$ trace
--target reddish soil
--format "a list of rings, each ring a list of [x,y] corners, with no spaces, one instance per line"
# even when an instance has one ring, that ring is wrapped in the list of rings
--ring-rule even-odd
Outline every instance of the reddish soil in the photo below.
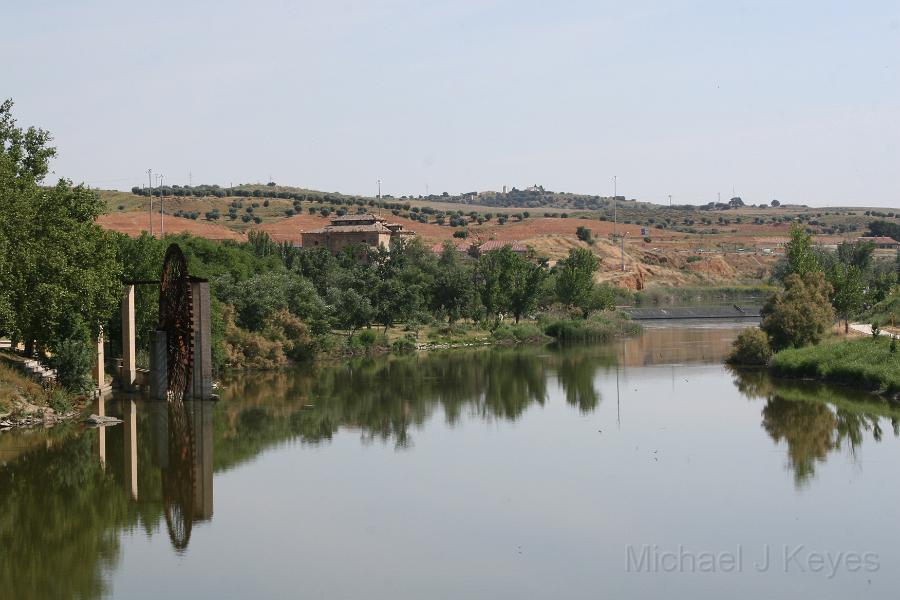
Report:
[[[474,235],[482,240],[495,239],[503,241],[523,241],[547,235],[570,235],[574,237],[578,227],[583,226],[591,230],[594,238],[607,237],[613,233],[614,224],[610,222],[572,218],[568,219],[554,218],[533,218],[518,222],[508,221],[506,225],[500,225],[493,221],[485,225],[472,228]],[[620,233],[626,233],[628,237],[641,238],[641,226],[619,224],[616,230]],[[655,238],[669,235],[666,231],[653,228],[648,230],[649,234]]]
[[[247,238],[240,233],[221,225],[201,220],[194,220],[166,215],[164,221],[165,233],[186,233],[215,240],[235,240],[242,241]],[[143,232],[149,230],[149,219],[147,214],[142,212],[126,212],[101,215],[96,222],[105,229],[124,233],[131,237],[137,237]],[[153,224],[154,234],[158,236],[160,225],[159,215],[154,215]]]
[[[266,223],[257,227],[257,229],[268,233],[271,238],[277,242],[288,241],[295,243],[299,243],[301,238],[300,233],[304,231],[321,228],[330,223],[330,219],[315,215],[307,215],[303,214],[285,218],[276,222],[270,223]]]

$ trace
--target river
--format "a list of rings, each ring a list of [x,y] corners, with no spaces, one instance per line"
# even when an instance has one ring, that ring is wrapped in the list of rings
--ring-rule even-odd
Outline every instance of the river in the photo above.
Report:
[[[125,419],[121,425],[95,430],[74,423],[46,430],[0,433],[0,598],[660,598],[896,598],[900,577],[898,461],[900,410],[865,394],[809,383],[774,381],[762,372],[734,373],[720,362],[742,324],[650,325],[640,337],[604,345],[434,352],[227,378],[218,403],[188,403],[183,411],[125,398],[106,401],[105,412]]]

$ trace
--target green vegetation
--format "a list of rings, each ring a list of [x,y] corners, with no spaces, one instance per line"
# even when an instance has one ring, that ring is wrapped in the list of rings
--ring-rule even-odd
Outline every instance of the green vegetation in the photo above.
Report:
[[[813,346],[783,350],[775,355],[770,363],[774,374],[782,376],[818,378],[827,381],[895,394],[900,393],[900,358],[890,350],[891,342],[885,338],[862,338],[853,340],[831,341]]]
[[[70,395],[65,389],[51,386],[43,386],[14,367],[15,361],[22,360],[17,357],[0,354],[0,415],[26,413],[29,406],[40,408],[50,407],[59,412],[65,412],[73,406],[73,400]]]
[[[741,332],[734,342],[732,351],[726,359],[729,364],[744,366],[765,366],[773,355],[767,334],[757,327],[748,327]]]
[[[0,104],[0,335],[25,343],[26,350],[74,355],[82,353],[118,304],[121,292],[121,266],[117,260],[113,236],[93,223],[103,210],[103,204],[94,192],[62,180],[52,186],[41,185],[49,169],[49,160],[57,154],[48,132],[32,127],[25,130],[18,127],[11,113],[13,103],[8,100]],[[65,382],[78,389],[87,371],[65,374]],[[84,369],[83,360],[71,368]]]
[[[641,326],[619,313],[613,313],[607,314],[597,313],[586,319],[549,319],[542,323],[542,327],[545,334],[561,342],[587,341],[598,342],[605,342],[617,337],[636,335],[641,331]]]
[[[541,331],[523,321],[543,314],[561,300],[554,290],[565,289],[565,301],[584,316],[613,307],[612,288],[592,283],[597,260],[588,250],[578,249],[552,271],[532,256],[523,256],[505,247],[473,258],[447,245],[438,256],[417,239],[391,248],[348,247],[335,257],[322,248],[299,249],[287,244],[276,244],[264,233],[252,233],[247,242],[216,242],[185,235],[158,240],[147,235],[132,239],[120,234],[115,239],[126,278],[157,279],[166,245],[175,241],[183,248],[191,274],[210,279],[213,296],[213,359],[217,368],[275,368],[323,353],[351,354],[392,349],[397,329],[414,344],[420,329],[426,328],[433,343],[537,341],[545,338]],[[138,355],[146,355],[156,318],[153,294],[138,295]],[[118,318],[112,314],[107,326],[116,353],[119,327]],[[605,339],[609,333],[582,335],[582,339]],[[509,316],[517,325],[500,325]],[[400,343],[396,348],[407,349],[410,343]]]
[[[784,290],[772,296],[761,311],[762,320],[760,328],[767,334],[773,349],[778,350],[791,347],[797,347],[819,343],[834,322],[834,312],[829,300],[832,289],[820,271],[810,271],[801,276],[795,273],[786,277]]]

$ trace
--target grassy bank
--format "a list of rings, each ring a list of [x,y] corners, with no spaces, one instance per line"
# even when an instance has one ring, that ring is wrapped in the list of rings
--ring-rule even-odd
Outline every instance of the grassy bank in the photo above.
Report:
[[[576,341],[585,341],[604,342],[615,338],[635,335],[641,332],[641,326],[627,318],[624,314],[617,312],[610,313],[596,313],[587,319],[559,319],[543,321],[540,326],[545,334],[559,341],[565,342]]]
[[[900,393],[900,352],[890,352],[891,342],[887,337],[877,338],[863,338],[838,341],[834,340],[807,347],[787,349],[775,354],[770,363],[770,367],[773,373],[778,376],[811,378],[895,394]]]
[[[598,312],[585,319],[558,315],[543,315],[536,320],[524,320],[520,323],[504,322],[492,329],[485,323],[456,323],[425,326],[416,333],[393,327],[386,333],[379,329],[366,329],[358,332],[348,340],[345,333],[332,336],[333,344],[319,356],[326,358],[332,358],[368,354],[380,354],[391,352],[400,354],[422,349],[482,346],[507,346],[525,344],[543,344],[551,341],[572,342],[605,342],[616,338],[637,335],[642,331],[642,327],[620,312]]]
[[[54,418],[72,411],[74,406],[74,402],[70,395],[62,389],[44,387],[9,364],[0,356],[0,416],[9,417],[13,420],[27,417]]]

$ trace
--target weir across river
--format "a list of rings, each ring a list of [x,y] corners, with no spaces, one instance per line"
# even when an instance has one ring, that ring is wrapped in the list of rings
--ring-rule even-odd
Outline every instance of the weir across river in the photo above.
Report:
[[[678,306],[656,307],[624,307],[620,309],[634,320],[711,319],[760,319],[761,306],[757,305],[750,306],[734,304],[730,306]]]

